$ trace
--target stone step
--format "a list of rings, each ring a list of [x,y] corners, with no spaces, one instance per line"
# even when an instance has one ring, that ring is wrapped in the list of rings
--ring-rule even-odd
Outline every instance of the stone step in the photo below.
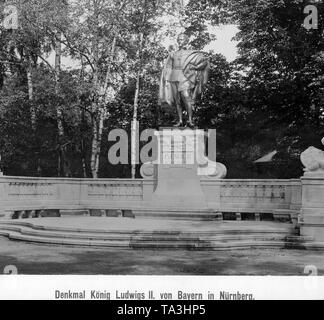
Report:
[[[300,250],[305,249],[311,249],[311,247],[314,241],[314,239],[313,237],[305,236],[287,236],[286,241],[286,248],[289,249],[296,249]],[[321,244],[322,249],[323,248],[323,244]]]
[[[136,230],[101,230],[55,227],[39,225],[35,225],[25,222],[11,222],[6,222],[0,223],[0,235],[8,237],[9,239],[46,244],[103,247],[112,247],[139,249],[191,249],[204,250],[244,249],[255,247],[285,247],[287,242],[287,236],[289,236],[290,229],[266,225],[261,229],[253,230],[253,224],[250,228],[240,229],[232,229],[226,224],[226,228],[217,228],[214,232],[208,231],[199,231],[193,230],[185,232],[176,230],[172,231],[160,230],[144,231]]]
[[[244,232],[239,233],[235,232],[232,234],[227,232],[223,233],[210,233],[206,234],[202,233],[192,233],[188,234],[182,233],[156,232],[148,233],[134,232],[114,233],[116,232],[94,233],[84,233],[80,232],[76,233],[63,231],[53,231],[39,230],[28,227],[10,225],[2,226],[0,224],[0,230],[4,231],[21,233],[22,235],[26,235],[51,238],[62,238],[96,240],[118,240],[122,241],[126,239],[135,238],[141,241],[195,241],[199,240],[206,241],[227,241],[251,239],[256,240],[260,240],[277,239],[281,240],[286,239],[286,234],[282,232],[260,233],[261,232],[255,233]]]
[[[294,243],[298,242],[299,243],[303,242],[303,243],[307,242],[311,242],[314,241],[314,238],[309,236],[287,236],[287,237],[286,241],[289,242]]]
[[[272,248],[284,248],[286,242],[282,241],[255,241],[252,240],[248,241],[236,241],[223,243],[219,242],[197,242],[193,244],[188,243],[182,244],[184,243],[175,243],[143,242],[131,242],[129,247],[136,249],[166,249],[181,248],[201,250],[211,250],[215,251],[220,250],[235,250],[255,248],[259,247]]]
[[[167,229],[161,227],[161,224],[156,224],[148,226],[144,224],[146,220],[131,220],[131,222],[124,220],[126,219],[120,220],[124,223],[120,229],[114,228],[112,226],[113,220],[100,220],[94,217],[93,221],[100,225],[104,223],[107,228],[100,229],[80,227],[63,227],[60,225],[66,225],[64,219],[56,221],[60,223],[56,226],[44,223],[52,220],[29,220],[33,222],[25,222],[16,220],[0,221],[0,227],[11,228],[23,227],[41,231],[56,232],[66,232],[78,234],[103,235],[110,234],[128,234],[131,232],[135,234],[145,235],[166,236],[164,235],[175,236],[183,235],[190,236],[193,234],[201,236],[213,236],[229,234],[229,235],[256,234],[279,234],[288,235],[293,237],[298,231],[290,225],[285,225],[274,223],[268,223],[256,224],[252,222],[247,224],[234,222],[230,223],[226,222],[219,223],[215,222],[206,224],[202,228],[201,224],[188,225],[178,227],[173,221],[171,225],[167,225]],[[129,228],[125,228],[125,223],[130,226]],[[88,219],[84,224],[87,224]]]
[[[43,244],[68,245],[86,247],[88,246],[93,247],[118,247],[123,248],[121,247],[129,248],[129,242],[121,241],[113,240],[115,241],[110,241],[88,240],[72,239],[54,238],[40,237],[36,236],[24,235],[18,232],[4,231],[0,230],[0,235],[5,236],[12,240],[16,240],[28,242],[39,243]]]
[[[193,242],[187,241],[162,241],[160,242],[156,241],[152,242],[146,241],[131,241],[133,240],[125,241],[106,241],[92,240],[90,241],[86,240],[72,239],[50,238],[39,237],[35,236],[23,235],[17,232],[4,232],[0,230],[0,234],[8,237],[12,240],[16,240],[35,243],[58,245],[68,245],[86,247],[97,247],[135,249],[176,249],[217,250],[240,249],[245,249],[258,247],[279,248],[283,248],[286,242],[282,241],[237,241],[225,243],[216,242],[200,241],[198,240]]]
[[[188,240],[200,238],[201,239],[230,240],[235,239],[243,239],[247,236],[256,239],[267,239],[275,237],[283,238],[287,236],[287,231],[290,229],[272,228],[262,230],[244,229],[240,230],[234,229],[219,229],[221,230],[215,229],[213,232],[209,231],[198,231],[192,230],[191,232],[177,231],[153,230],[151,232],[136,230],[123,231],[113,230],[102,231],[97,230],[77,229],[64,228],[39,226],[28,223],[16,222],[18,223],[0,223],[0,229],[15,231],[28,235],[37,235],[47,237],[77,238],[96,239],[123,239],[128,236],[137,237],[142,239],[142,241],[155,239],[161,241],[165,239],[177,240],[181,239]],[[289,237],[288,240],[295,238]]]

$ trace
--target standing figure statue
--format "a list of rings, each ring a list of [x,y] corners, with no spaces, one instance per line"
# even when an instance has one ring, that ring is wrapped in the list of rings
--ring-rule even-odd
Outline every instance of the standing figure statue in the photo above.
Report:
[[[193,116],[193,112],[195,108],[195,102],[197,98],[201,93],[208,80],[209,70],[209,61],[204,52],[189,49],[189,37],[185,34],[181,33],[178,37],[177,41],[179,46],[179,50],[175,52],[170,53],[165,63],[162,73],[160,86],[159,99],[160,105],[166,104],[172,107],[175,106],[177,110],[179,121],[176,125],[176,127],[183,127],[183,110],[181,100],[185,106],[188,116],[187,127],[194,128]]]

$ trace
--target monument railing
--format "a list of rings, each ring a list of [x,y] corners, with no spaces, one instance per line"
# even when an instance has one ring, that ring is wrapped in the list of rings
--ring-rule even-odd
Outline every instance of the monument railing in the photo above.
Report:
[[[138,203],[143,201],[143,180],[117,179],[81,179],[59,178],[4,177],[0,177],[0,211],[56,209],[70,209],[99,208],[123,202],[132,203]]]
[[[22,210],[43,210],[47,209],[70,210],[101,209],[136,209],[148,206],[156,185],[156,180],[133,179],[80,179],[58,178],[11,177],[4,176],[0,178],[0,209],[1,213]],[[202,179],[201,183],[208,205],[212,210],[220,212],[264,213],[299,212],[301,207],[302,195],[302,187],[301,180],[238,180],[226,179],[220,180]]]
[[[226,179],[222,180],[202,180],[202,187],[207,198],[208,203],[213,207],[218,207],[219,211],[224,212],[271,213],[287,210],[288,211],[298,211],[301,209],[302,193],[301,179],[287,180],[261,180]]]

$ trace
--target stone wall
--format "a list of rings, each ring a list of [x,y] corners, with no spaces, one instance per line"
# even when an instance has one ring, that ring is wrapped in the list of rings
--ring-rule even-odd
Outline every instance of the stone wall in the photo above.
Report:
[[[127,179],[78,179],[10,177],[4,176],[0,178],[0,212],[3,217],[7,217],[20,210],[42,210],[46,209],[65,210],[107,209],[134,210],[149,206],[156,184],[156,180],[142,179],[131,180]],[[216,212],[251,213],[266,213],[282,215],[294,213],[298,214],[301,208],[302,194],[301,190],[302,185],[300,180],[225,180],[202,179],[201,184],[208,206]]]

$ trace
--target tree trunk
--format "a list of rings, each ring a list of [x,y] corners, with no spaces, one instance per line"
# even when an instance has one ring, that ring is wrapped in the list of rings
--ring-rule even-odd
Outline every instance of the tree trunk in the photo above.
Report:
[[[109,92],[108,92],[111,73],[111,66],[115,52],[116,42],[116,35],[113,40],[113,41],[106,73],[105,82],[100,93],[99,102],[96,107],[97,108],[96,113],[97,117],[94,117],[94,123],[92,148],[91,167],[93,178],[97,178],[98,176],[100,161],[100,157],[102,137],[103,130],[104,126],[105,114],[105,108],[109,100]],[[96,77],[97,81],[97,93],[99,90],[98,73]]]
[[[55,73],[55,94],[57,98],[58,104],[56,107],[56,112],[58,135],[58,140],[59,138],[58,145],[58,176],[62,176],[66,177],[71,176],[70,170],[67,161],[66,153],[66,149],[64,146],[64,139],[65,135],[64,132],[63,117],[63,113],[60,96],[61,89],[60,86],[61,64],[62,49],[61,40],[61,33],[57,33],[57,39],[55,42],[55,70],[54,75]]]
[[[97,178],[98,176],[100,160],[101,143],[103,130],[105,117],[105,108],[107,104],[109,95],[108,89],[109,87],[109,81],[111,74],[111,67],[112,61],[115,51],[117,35],[118,30],[115,30],[114,37],[110,54],[105,81],[102,87],[99,84],[99,74],[98,70],[99,52],[99,28],[98,28],[94,37],[93,48],[93,77],[94,103],[92,104],[93,126],[92,148],[91,161],[90,165],[93,178]],[[94,25],[99,26],[98,20],[100,8],[99,7],[99,2],[94,1]],[[118,10],[122,10],[126,3],[126,1],[122,1]]]
[[[61,43],[58,39],[55,44],[55,93],[58,98],[60,94],[60,84],[61,64]],[[57,119],[58,133],[60,137],[64,137],[63,115],[60,100],[56,111],[57,115]],[[58,36],[59,40],[61,38],[61,34],[59,32]]]
[[[137,73],[136,82],[136,86],[134,100],[134,108],[132,125],[131,134],[131,153],[132,173],[132,179],[136,179],[136,171],[137,155],[137,151],[138,149],[136,143],[137,145],[137,139],[136,139],[138,127],[137,122],[138,124],[138,106],[139,102],[140,84],[140,70],[138,70]]]
[[[27,77],[28,93],[28,98],[31,104],[30,110],[31,118],[31,122],[33,131],[36,131],[36,113],[35,106],[33,102],[34,96],[34,92],[32,74],[32,64],[29,56],[27,59],[27,64],[26,73]]]
[[[98,127],[97,138],[97,149],[95,163],[95,168],[98,175],[99,170],[100,160],[100,158],[101,147],[103,128],[104,126],[104,117],[103,110],[100,110],[99,113]]]
[[[109,101],[109,91],[108,91],[110,84],[109,84],[111,76],[111,68],[115,52],[116,44],[116,35],[113,40],[112,47],[110,53],[109,60],[106,73],[105,81],[102,94],[103,98],[100,104],[99,116],[98,133],[98,141],[96,159],[96,167],[97,173],[99,170],[100,158],[101,146],[103,130],[104,126],[105,114],[105,110],[106,106]]]
[[[140,83],[142,68],[142,56],[144,37],[144,30],[142,30],[139,37],[139,46],[137,54],[137,60],[136,81],[136,85],[134,99],[134,104],[133,119],[131,133],[131,171],[132,179],[136,179],[136,174],[137,152],[137,141],[136,136],[137,138],[138,122],[138,109],[139,103]],[[142,19],[142,29],[146,20],[146,0],[144,0],[144,11]]]
[[[90,162],[91,168],[92,176],[95,180],[96,179],[98,178],[98,174],[96,162],[98,149],[98,123],[97,118],[98,117],[94,116],[92,121],[93,131],[92,145],[91,154],[91,164]]]
[[[83,178],[87,178],[87,174],[86,161],[86,155],[84,143],[84,139],[82,139],[81,144],[81,156],[82,168]]]
[[[87,178],[88,177],[87,173],[86,154],[86,144],[83,129],[87,127],[87,122],[86,118],[85,111],[82,107],[80,110],[81,112],[80,117],[81,115],[81,135],[80,150],[81,156],[82,170],[83,178]],[[79,82],[82,83],[84,82],[84,60],[82,55],[80,58],[81,62],[81,66],[79,78]],[[81,92],[79,92],[78,95],[78,104],[81,105]]]
[[[34,136],[35,142],[33,142],[37,145],[38,145],[37,138],[37,119],[36,110],[34,102],[34,95],[33,74],[33,68],[30,56],[26,56],[26,74],[27,78],[28,94],[28,99],[30,103],[30,114],[31,128]],[[39,151],[35,151],[35,164],[36,174],[37,176],[41,176],[41,164],[39,156]]]
[[[99,110],[99,98],[98,100],[99,94],[99,70],[98,66],[99,60],[99,40],[98,29],[96,33],[93,40],[93,56],[94,60],[93,65],[93,83],[92,88],[93,92],[92,112],[92,137],[91,160],[91,164],[90,162],[92,176],[94,179],[98,179],[97,161],[98,155],[97,157],[98,151],[98,130],[100,113]],[[97,8],[95,8],[95,16],[98,18]]]

